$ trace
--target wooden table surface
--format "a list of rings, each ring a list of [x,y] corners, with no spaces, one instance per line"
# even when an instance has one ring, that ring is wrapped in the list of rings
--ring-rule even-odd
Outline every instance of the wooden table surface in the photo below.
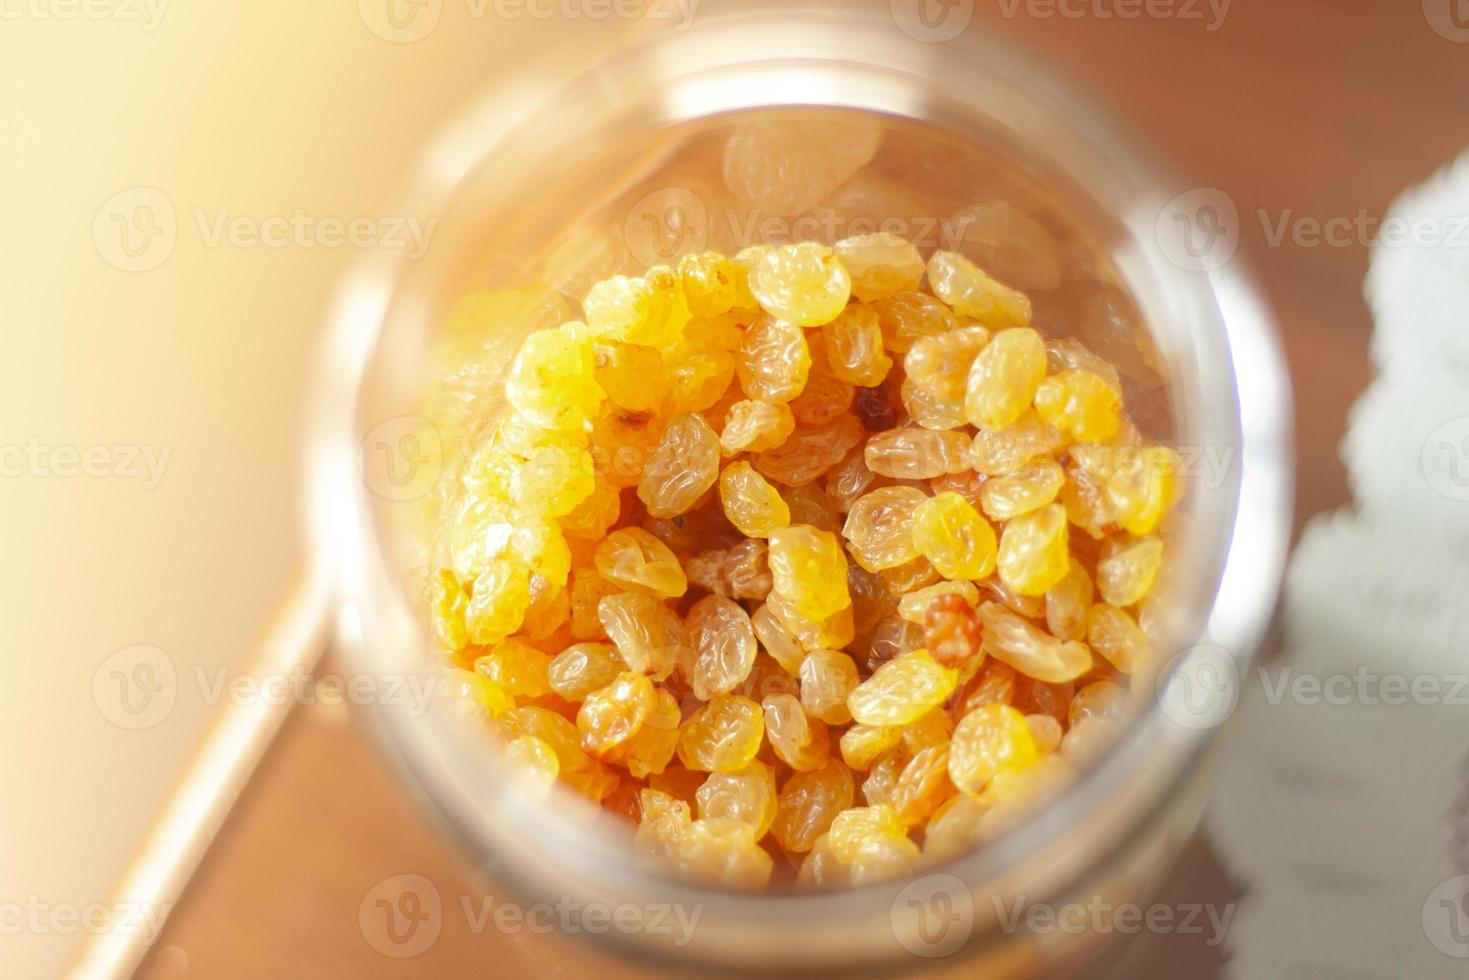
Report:
[[[1242,245],[1278,315],[1295,385],[1299,463],[1297,523],[1349,500],[1337,449],[1347,411],[1370,377],[1366,348],[1371,323],[1360,292],[1368,254],[1361,242],[1338,247],[1294,241],[1272,244],[1265,228],[1285,218],[1381,217],[1396,195],[1451,160],[1469,141],[1469,46],[1437,34],[1417,0],[1237,0],[1217,32],[1193,20],[1036,17],[1050,6],[1020,3],[1020,15],[1005,17],[1010,4],[981,3],[975,26],[1011,35],[1057,63],[1097,91],[1199,186],[1220,188],[1236,201],[1241,215]],[[291,717],[140,970],[147,977],[517,976],[556,972],[575,977],[574,959],[533,963],[512,957],[505,938],[491,930],[476,935],[461,916],[449,915],[434,947],[416,959],[396,960],[373,950],[358,927],[358,905],[375,884],[396,874],[420,874],[434,882],[447,906],[474,894],[443,842],[402,791],[356,720],[319,708],[301,708]],[[1168,900],[1187,901],[1235,890],[1197,840],[1168,885]],[[1148,953],[1157,975],[1174,975],[1184,962],[1207,975],[1218,967],[1220,953],[1175,937]],[[1093,11],[1115,7],[1089,1],[1067,9]]]

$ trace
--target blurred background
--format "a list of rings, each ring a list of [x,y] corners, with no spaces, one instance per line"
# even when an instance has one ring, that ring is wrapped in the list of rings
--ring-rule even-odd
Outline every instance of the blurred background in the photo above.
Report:
[[[524,58],[575,64],[622,30],[662,29],[682,16],[715,16],[719,0],[660,5],[671,20],[606,15],[607,5],[571,0],[529,5],[450,0],[261,0],[240,6],[184,0],[0,0],[0,128],[9,142],[0,162],[0,537],[8,561],[0,575],[0,633],[10,677],[0,690],[4,801],[0,806],[0,975],[56,976],[117,916],[116,890],[213,723],[250,680],[250,660],[306,572],[301,513],[302,448],[327,313],[345,272],[369,253],[420,247],[435,218],[392,210],[425,142],[469,100]],[[1194,186],[1220,189],[1239,206],[1241,243],[1279,317],[1296,388],[1299,458],[1298,523],[1350,500],[1337,448],[1352,403],[1369,381],[1365,237],[1334,243],[1271,234],[1271,219],[1381,217],[1397,194],[1427,178],[1463,150],[1469,97],[1469,14],[1461,3],[1297,0],[1162,3],[1135,17],[1129,4],[954,0],[977,30],[1012,38],[1094,90]],[[290,716],[155,942],[140,975],[209,977],[446,974],[493,968],[503,939],[451,917],[432,948],[410,962],[383,956],[358,927],[358,907],[377,882],[408,872],[430,878],[448,902],[472,891],[346,707],[309,679],[288,700]],[[1199,842],[1170,886],[1176,896],[1227,894],[1236,885]],[[1220,951],[1173,936],[1152,954],[1159,969],[1219,970]],[[167,690],[145,705],[136,690]]]

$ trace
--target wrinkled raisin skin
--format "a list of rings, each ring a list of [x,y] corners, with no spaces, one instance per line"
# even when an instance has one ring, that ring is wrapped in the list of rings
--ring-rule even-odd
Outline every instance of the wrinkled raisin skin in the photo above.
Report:
[[[982,624],[973,607],[959,594],[945,594],[933,599],[926,612],[923,625],[925,645],[935,660],[947,667],[956,668],[979,654],[982,637]]]

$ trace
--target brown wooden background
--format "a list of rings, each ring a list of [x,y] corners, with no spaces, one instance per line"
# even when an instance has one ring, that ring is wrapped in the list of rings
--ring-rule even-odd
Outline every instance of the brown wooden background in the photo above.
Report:
[[[1198,20],[1002,17],[996,0],[980,0],[978,25],[1014,36],[1094,88],[1198,185],[1224,189],[1241,211],[1243,246],[1278,314],[1296,387],[1299,462],[1298,521],[1349,499],[1336,449],[1348,408],[1370,377],[1365,347],[1371,324],[1360,291],[1368,260],[1365,247],[1269,245],[1257,213],[1325,219],[1364,212],[1381,218],[1397,193],[1427,177],[1469,144],[1469,43],[1454,43],[1432,30],[1417,0],[1235,0],[1221,29],[1210,34]],[[432,949],[414,960],[393,960],[372,950],[357,927],[358,902],[376,882],[399,873],[418,873],[433,879],[447,903],[472,892],[454,861],[351,718],[314,707],[297,711],[268,756],[140,972],[147,977],[518,976],[562,971],[513,959],[506,940],[491,931],[476,936],[453,914]],[[1212,861],[1204,843],[1196,842],[1168,888],[1173,901],[1199,901],[1239,892]],[[1216,970],[1220,953],[1175,936],[1149,950],[1150,976]]]

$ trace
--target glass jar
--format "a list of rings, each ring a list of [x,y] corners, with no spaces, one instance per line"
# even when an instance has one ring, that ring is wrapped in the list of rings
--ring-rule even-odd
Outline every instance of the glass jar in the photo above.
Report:
[[[743,895],[678,883],[637,862],[615,828],[509,789],[499,762],[444,698],[422,713],[384,704],[374,714],[405,775],[497,893],[573,909],[674,906],[699,910],[693,934],[608,929],[592,944],[671,971],[908,973],[923,968],[991,976],[1064,975],[1098,961],[1106,931],[1034,930],[1010,917],[1015,906],[1137,901],[1166,868],[1198,820],[1208,759],[1237,681],[1250,662],[1271,612],[1289,532],[1288,390],[1266,312],[1238,264],[1219,264],[1193,247],[1190,203],[1101,111],[1011,48],[977,38],[938,40],[897,20],[838,10],[699,17],[687,31],[628,32],[588,72],[560,83],[537,73],[506,80],[431,149],[406,212],[437,218],[431,249],[413,261],[367,263],[342,292],[312,467],[312,533],[340,577],[339,640],[360,673],[434,675],[435,659],[412,577],[415,520],[455,455],[448,434],[421,417],[425,387],[456,303],[469,293],[542,283],[495,337],[474,337],[483,384],[492,390],[524,332],[569,309],[548,285],[575,297],[591,279],[705,246],[727,250],[775,238],[839,239],[886,217],[925,247],[959,247],[1033,295],[1043,330],[1079,336],[1122,370],[1130,409],[1146,433],[1180,447],[1191,466],[1168,573],[1167,653],[1156,676],[1135,677],[1140,710],[1122,735],[1055,799],[987,846],[913,879],[835,893]],[[725,169],[731,135],[793,118],[832,139],[832,159],[858,159],[849,144],[871,125],[882,137],[870,160],[799,186],[754,187],[736,162]]]

